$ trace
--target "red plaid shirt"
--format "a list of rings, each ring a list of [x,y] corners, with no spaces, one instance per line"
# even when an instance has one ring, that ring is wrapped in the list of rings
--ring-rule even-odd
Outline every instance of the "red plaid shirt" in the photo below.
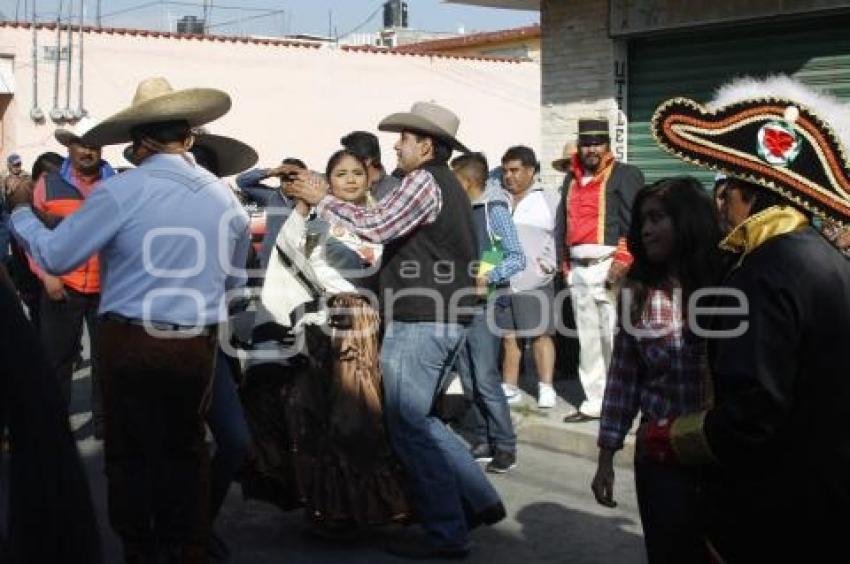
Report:
[[[419,169],[407,174],[402,181],[401,185],[373,206],[366,207],[346,202],[329,195],[325,196],[318,204],[316,209],[319,214],[332,223],[339,224],[366,240],[377,243],[383,243],[406,235],[421,225],[426,225],[435,221],[439,214],[442,204],[442,194],[434,176],[428,171]]]
[[[628,328],[621,318],[617,333],[603,401],[598,442],[599,447],[615,450],[622,449],[624,439],[639,410],[645,419],[654,420],[700,411],[707,406],[707,368],[704,342],[688,331],[685,325],[680,299],[675,301],[668,290],[653,289],[649,292],[641,318],[634,328]]]

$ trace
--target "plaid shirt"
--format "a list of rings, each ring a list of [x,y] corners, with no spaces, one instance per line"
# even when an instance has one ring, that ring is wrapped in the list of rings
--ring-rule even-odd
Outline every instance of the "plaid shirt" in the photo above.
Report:
[[[598,442],[598,447],[617,450],[621,447],[639,409],[646,420],[655,420],[700,411],[706,407],[708,378],[705,343],[686,330],[680,300],[673,300],[668,290],[650,289],[640,321],[628,329],[621,320],[616,338],[603,401]]]
[[[489,220],[493,235],[500,238],[504,254],[504,260],[486,275],[490,284],[500,284],[507,281],[514,275],[520,272],[525,268],[526,260],[517,232],[510,213],[505,206],[494,205],[488,206]]]
[[[405,236],[419,226],[434,222],[438,216],[442,205],[442,195],[435,178],[430,172],[420,169],[407,174],[399,187],[373,206],[365,207],[343,201],[330,195],[325,196],[316,207],[318,214],[334,224],[339,224],[368,241],[382,243]]]

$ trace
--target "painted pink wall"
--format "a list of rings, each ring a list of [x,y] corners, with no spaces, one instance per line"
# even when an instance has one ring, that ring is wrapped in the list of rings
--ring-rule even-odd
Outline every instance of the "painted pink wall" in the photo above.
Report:
[[[407,110],[416,100],[433,100],[454,110],[461,118],[459,139],[472,149],[484,151],[495,165],[508,145],[523,143],[539,148],[540,122],[540,69],[538,64],[440,58],[244,43],[107,33],[86,32],[84,40],[85,66],[85,107],[94,118],[103,118],[129,105],[138,82],[149,76],[165,76],[175,88],[209,86],[227,91],[233,99],[233,110],[208,128],[213,132],[237,137],[257,148],[261,165],[273,165],[285,156],[301,156],[313,169],[322,169],[344,133],[354,129],[374,130],[382,117],[394,112]],[[15,95],[4,119],[2,155],[14,150],[22,154],[27,167],[42,150],[63,150],[52,138],[56,126],[49,118],[42,124],[34,124],[29,116],[32,100],[31,29],[0,26],[0,56],[14,56]],[[39,105],[47,115],[53,107],[53,63],[39,59]],[[386,164],[394,167],[393,134],[379,134]],[[75,35],[71,107],[76,109],[78,90]],[[54,45],[55,30],[39,29],[39,45]],[[120,147],[109,147],[104,152],[111,162],[120,164]],[[60,107],[65,107],[64,61],[60,73]]]

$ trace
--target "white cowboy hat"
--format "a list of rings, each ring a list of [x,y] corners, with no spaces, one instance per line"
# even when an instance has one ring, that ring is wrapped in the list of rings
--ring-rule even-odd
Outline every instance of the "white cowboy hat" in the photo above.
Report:
[[[75,142],[82,142],[82,137],[88,133],[92,129],[99,124],[97,121],[87,116],[82,118],[70,127],[57,128],[54,133],[55,139],[62,145],[66,147]],[[99,146],[91,143],[87,140],[85,143],[90,145]]]
[[[395,113],[383,119],[378,126],[380,131],[397,132],[408,130],[434,136],[447,142],[454,148],[463,152],[470,152],[467,148],[456,139],[457,132],[459,127],[459,118],[451,111],[434,103],[426,102],[416,102],[409,112]]]
[[[85,134],[84,141],[94,145],[109,145],[127,142],[131,139],[131,131],[134,127],[145,124],[170,121],[186,121],[190,127],[196,127],[217,119],[229,111],[231,104],[231,98],[223,91],[207,88],[195,88],[180,90],[174,90],[165,78],[156,77],[143,80],[138,86],[132,102],[130,106],[106,119]]]
[[[252,147],[234,138],[230,137],[203,132],[195,132],[196,136],[192,148],[200,148],[208,150],[215,155],[219,169],[211,172],[222,177],[234,175],[250,168],[258,162],[258,154]],[[128,145],[123,152],[124,158],[129,162],[134,164],[132,145]]]

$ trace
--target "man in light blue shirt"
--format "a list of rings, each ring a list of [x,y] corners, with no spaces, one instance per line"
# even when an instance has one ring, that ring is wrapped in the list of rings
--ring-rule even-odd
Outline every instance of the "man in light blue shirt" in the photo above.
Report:
[[[245,283],[244,266],[250,242],[247,230],[247,215],[227,187],[217,178],[182,155],[158,153],[148,157],[139,167],[112,178],[91,195],[81,209],[52,230],[45,227],[27,206],[18,206],[12,214],[12,226],[27,250],[40,266],[52,274],[62,274],[75,268],[95,253],[100,253],[103,286],[99,312],[116,314],[126,318],[186,326],[205,326],[217,324],[227,318],[224,291]]]
[[[209,453],[204,440],[204,417],[209,404],[217,339],[216,324],[227,320],[226,291],[245,282],[244,268],[250,242],[247,215],[224,183],[195,163],[189,152],[194,137],[191,129],[218,118],[230,109],[230,97],[222,91],[207,89],[173,90],[165,79],[155,78],[140,82],[131,106],[88,130],[83,139],[98,146],[131,141],[138,168],[108,179],[73,214],[49,231],[18,196],[11,220],[15,234],[42,268],[53,274],[65,273],[99,251],[101,264],[100,345],[95,360],[103,377],[105,412],[105,449],[111,525],[123,540],[126,562],[153,561],[206,562],[209,527]]]
[[[236,185],[248,200],[256,203],[264,209],[265,213],[266,231],[259,254],[260,265],[264,268],[268,266],[268,259],[283,225],[294,207],[294,202],[283,194],[283,188],[292,183],[292,174],[301,171],[307,170],[306,164],[298,158],[284,158],[280,166],[273,168],[256,168],[243,172],[236,177]],[[268,185],[263,181],[270,178],[280,178],[280,187],[273,187]]]

